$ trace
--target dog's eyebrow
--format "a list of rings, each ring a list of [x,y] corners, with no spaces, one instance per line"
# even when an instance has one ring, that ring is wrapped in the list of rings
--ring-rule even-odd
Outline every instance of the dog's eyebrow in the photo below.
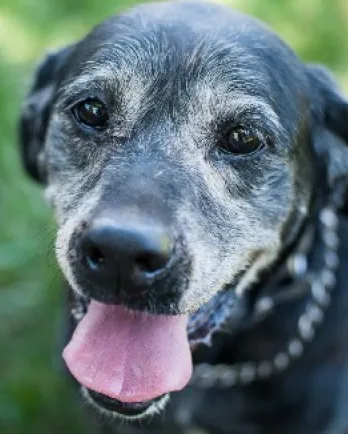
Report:
[[[253,122],[268,125],[273,134],[278,135],[278,136],[285,132],[278,115],[274,110],[271,105],[260,97],[256,97],[243,95],[236,98],[232,105],[235,115],[243,115],[253,120]]]
[[[146,91],[149,82],[144,80],[140,75],[136,74],[131,66],[121,68],[112,63],[106,62],[99,62],[92,61],[86,62],[86,66],[80,75],[72,78],[61,86],[57,94],[57,100],[59,105],[65,105],[82,95],[86,96],[86,93],[91,93],[96,92],[113,94],[118,93],[127,101],[135,107]]]
[[[65,84],[59,89],[58,96],[64,100],[70,99],[88,90],[100,89],[101,90],[105,89],[110,81],[111,77],[110,69],[104,67],[94,71],[92,70],[88,72],[82,74],[72,79]]]
[[[272,104],[261,96],[249,95],[240,91],[228,90],[225,84],[218,86],[211,86],[203,83],[196,92],[196,99],[191,107],[191,115],[200,116],[204,122],[213,122],[217,119],[226,120],[232,119],[243,124],[250,121],[254,126],[266,131],[269,136],[275,138],[281,138],[286,134],[280,118],[272,106]]]

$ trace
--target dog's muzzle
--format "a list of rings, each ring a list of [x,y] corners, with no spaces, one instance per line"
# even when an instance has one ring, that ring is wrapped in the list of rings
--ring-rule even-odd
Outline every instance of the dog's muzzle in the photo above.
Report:
[[[176,286],[178,276],[185,276],[189,273],[180,273],[177,249],[170,232],[165,225],[158,222],[128,220],[103,215],[84,225],[74,238],[74,273],[80,279],[79,286],[84,295],[76,306],[82,309],[75,332],[64,351],[63,356],[71,373],[82,386],[87,399],[95,406],[126,418],[138,418],[155,413],[162,408],[169,393],[180,390],[188,384],[192,373],[192,363],[191,350],[200,342],[209,343],[211,333],[215,332],[228,316],[233,298],[230,291],[221,294],[193,315],[181,314],[175,308],[183,290],[182,284]],[[155,306],[155,313],[151,314],[141,305],[150,302]]]

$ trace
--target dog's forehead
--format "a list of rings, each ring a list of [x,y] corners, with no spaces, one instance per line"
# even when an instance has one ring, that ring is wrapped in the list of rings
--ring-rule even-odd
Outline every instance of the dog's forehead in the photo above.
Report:
[[[291,75],[294,69],[299,69],[300,63],[292,51],[271,31],[264,25],[255,19],[220,5],[200,3],[166,3],[148,4],[140,6],[120,15],[109,18],[99,25],[78,45],[76,54],[85,66],[100,63],[110,60],[116,63],[124,61],[135,68],[143,59],[150,67],[154,66],[158,69],[165,58],[175,66],[179,60],[194,60],[201,63],[208,72],[214,65],[218,73],[220,65],[229,66],[237,72],[239,67],[245,69],[272,69],[287,66],[282,72],[285,78]],[[257,65],[251,63],[252,59],[258,60]],[[131,64],[131,60],[137,60],[135,64]]]
[[[289,126],[297,122],[298,106],[302,101],[306,87],[306,79],[303,66],[295,54],[271,31],[257,20],[220,5],[178,2],[174,4],[170,3],[146,4],[104,21],[76,46],[65,83],[72,84],[74,88],[84,87],[93,80],[108,82],[110,89],[117,87],[122,92],[127,92],[142,97],[152,84],[160,92],[166,89],[168,95],[172,89],[184,91],[196,98],[205,93],[210,104],[209,91],[216,95],[216,99],[228,98],[231,93],[259,98],[273,107]],[[197,92],[197,83],[202,85],[202,92]],[[156,94],[155,98],[163,101],[162,95]],[[69,94],[73,88],[67,86]]]

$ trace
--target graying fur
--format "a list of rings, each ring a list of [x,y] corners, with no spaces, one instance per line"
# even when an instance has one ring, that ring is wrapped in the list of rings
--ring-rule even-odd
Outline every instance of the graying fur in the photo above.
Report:
[[[66,50],[58,70],[51,72],[53,83],[46,84],[32,99],[39,98],[40,107],[51,104],[42,146],[35,142],[35,150],[46,170],[46,197],[54,208],[59,228],[56,246],[58,261],[71,287],[82,296],[85,290],[75,271],[77,256],[73,240],[98,211],[106,210],[117,218],[143,219],[154,218],[166,224],[174,235],[179,266],[175,272],[176,292],[180,300],[161,300],[155,290],[145,298],[126,307],[152,313],[176,314],[196,311],[218,292],[231,287],[240,296],[257,281],[262,271],[270,269],[286,247],[293,242],[311,209],[318,156],[325,161],[327,183],[333,191],[337,179],[347,172],[347,151],[342,140],[333,131],[336,119],[331,120],[332,125],[325,125],[324,81],[314,80],[312,70],[304,65],[286,45],[259,22],[221,6],[192,2],[146,4],[104,22],[83,40]],[[104,99],[111,115],[109,128],[102,133],[86,133],[73,120],[71,109],[79,100],[96,97]],[[265,146],[253,155],[233,157],[222,153],[219,147],[225,126],[231,130],[241,127],[251,129]],[[38,178],[38,171],[31,161],[27,168]],[[164,288],[171,283],[170,276],[162,282]],[[34,127],[38,130],[41,119],[37,117]],[[29,108],[22,116],[30,117]]]

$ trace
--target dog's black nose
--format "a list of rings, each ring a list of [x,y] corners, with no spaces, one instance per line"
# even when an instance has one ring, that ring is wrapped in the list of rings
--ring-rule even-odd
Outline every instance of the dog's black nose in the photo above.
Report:
[[[166,266],[170,259],[172,250],[172,241],[167,229],[162,224],[155,222],[144,222],[120,221],[110,218],[96,218],[85,230],[80,239],[81,256],[89,278],[105,291],[111,292],[120,291],[125,295],[136,295],[144,292],[152,281]]]

